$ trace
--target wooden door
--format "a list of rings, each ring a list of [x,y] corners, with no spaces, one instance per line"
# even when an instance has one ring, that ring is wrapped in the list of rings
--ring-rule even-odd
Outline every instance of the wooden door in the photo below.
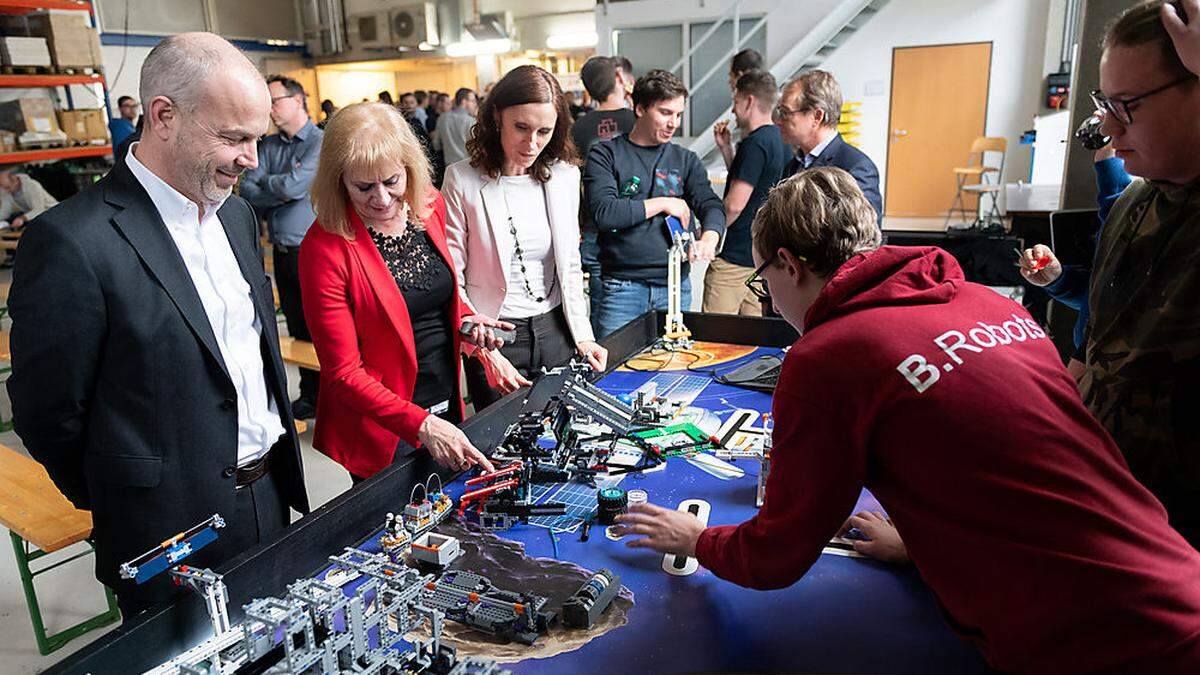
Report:
[[[957,166],[966,166],[972,141],[985,134],[992,43],[963,44],[899,48],[893,50],[891,99],[886,181],[886,215],[894,217],[943,217],[955,199],[956,183],[952,170]]]

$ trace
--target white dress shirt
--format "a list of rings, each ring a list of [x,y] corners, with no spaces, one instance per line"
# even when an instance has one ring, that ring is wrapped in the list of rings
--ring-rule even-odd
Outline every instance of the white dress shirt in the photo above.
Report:
[[[521,256],[517,257],[515,245],[509,268],[506,294],[499,312],[499,317],[510,319],[523,319],[547,313],[561,303],[561,290],[556,281],[556,262],[552,244],[552,236],[542,184],[529,174],[514,176],[501,176],[499,180],[503,196],[517,233],[516,242],[521,246]],[[525,286],[526,279],[534,294],[530,295]],[[508,229],[508,222],[495,224]],[[525,269],[521,269],[523,260]],[[538,296],[544,299],[538,302]]]
[[[238,436],[237,464],[243,466],[265,455],[284,432],[276,404],[267,388],[263,359],[260,348],[262,326],[256,313],[249,285],[242,274],[225,231],[217,215],[220,204],[208,205],[202,217],[196,204],[180,193],[144,166],[134,155],[135,143],[129,149],[126,161],[133,174],[147,192],[164,223],[181,256],[207,316],[223,359],[237,393]]]
[[[831,143],[837,136],[836,130],[823,140],[804,157],[804,168],[809,168]]]

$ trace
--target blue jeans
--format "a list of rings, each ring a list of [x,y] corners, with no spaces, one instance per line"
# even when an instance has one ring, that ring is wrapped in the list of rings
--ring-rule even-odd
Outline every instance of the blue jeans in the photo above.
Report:
[[[667,286],[652,285],[648,282],[605,277],[603,281],[603,299],[596,317],[598,338],[603,338],[650,310],[666,310],[668,302]],[[691,291],[690,278],[684,278],[681,289],[681,305],[685,312],[691,309]]]
[[[580,248],[582,268],[589,276],[588,292],[590,309],[589,314],[593,331],[599,333],[598,315],[603,294],[603,280],[601,268],[598,258],[599,251],[598,238],[598,230],[585,226],[581,231],[581,244]]]

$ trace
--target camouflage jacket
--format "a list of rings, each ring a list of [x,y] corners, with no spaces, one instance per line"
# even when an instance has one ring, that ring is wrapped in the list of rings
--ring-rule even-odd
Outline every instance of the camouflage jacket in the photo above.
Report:
[[[1080,383],[1083,401],[1115,438],[1136,477],[1155,493],[1171,513],[1172,522],[1200,524],[1200,181],[1181,187],[1138,180],[1125,191],[1112,209],[1097,249],[1090,285],[1090,315],[1087,334],[1087,369]]]

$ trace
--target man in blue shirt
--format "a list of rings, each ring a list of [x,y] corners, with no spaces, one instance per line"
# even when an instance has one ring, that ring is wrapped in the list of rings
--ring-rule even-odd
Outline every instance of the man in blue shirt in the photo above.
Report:
[[[772,123],[772,114],[778,95],[775,78],[767,71],[752,70],[740,75],[735,84],[733,111],[742,139],[734,153],[731,132],[726,124],[719,125],[715,132],[716,142],[728,169],[724,198],[727,228],[723,249],[709,265],[705,276],[703,312],[762,316],[761,303],[745,284],[755,267],[751,250],[751,225],[759,208],[766,200],[768,193],[779,181],[785,166],[791,157],[791,152],[782,140],[779,128]]]
[[[259,143],[257,168],[246,171],[240,185],[240,195],[251,203],[267,222],[269,239],[272,244],[275,282],[289,334],[296,339],[312,341],[304,319],[298,273],[299,247],[315,218],[309,192],[317,168],[323,132],[312,123],[307,112],[305,93],[301,84],[288,77],[276,75],[267,79],[272,102],[271,117],[279,132],[266,137]],[[300,397],[292,403],[293,414],[298,420],[315,416],[319,379],[318,371],[300,369]]]
[[[135,133],[136,128],[135,124],[138,116],[139,103],[131,96],[120,96],[117,105],[120,117],[110,119],[109,125],[112,138],[112,148],[118,148],[126,138]]]

